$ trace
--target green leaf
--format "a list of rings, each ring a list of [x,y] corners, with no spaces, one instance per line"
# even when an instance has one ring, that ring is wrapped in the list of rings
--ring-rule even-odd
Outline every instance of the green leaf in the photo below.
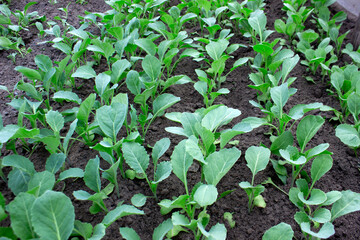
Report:
[[[261,35],[265,29],[267,21],[266,17],[263,11],[258,9],[256,10],[250,14],[250,18],[248,20],[249,25],[254,29],[257,34]],[[264,40],[261,38],[260,38],[261,39],[260,41]]]
[[[148,168],[149,162],[149,157],[144,147],[139,144],[140,143],[132,142],[125,142],[122,147],[123,155],[127,164],[137,173],[146,175],[146,169]]]
[[[64,117],[57,111],[50,110],[45,116],[46,117],[46,121],[54,132],[56,133],[60,133],[60,131],[64,126]]]
[[[356,148],[360,146],[360,136],[358,132],[355,128],[354,126],[347,124],[341,124],[336,127],[336,133],[335,135],[345,144],[351,147],[352,147]]]
[[[171,156],[171,162],[174,174],[186,185],[187,185],[187,178],[186,178],[188,170],[193,163],[193,159],[190,154],[187,154],[185,144],[186,146],[186,140],[182,140],[177,146],[175,146],[174,150]]]
[[[304,197],[304,193],[303,192],[299,192],[298,195],[299,200],[305,204],[310,205],[319,205],[325,202],[327,198],[325,193],[322,191],[318,189],[313,189],[311,192],[310,198],[307,201]]]
[[[151,39],[147,38],[143,38],[139,39],[136,39],[134,42],[137,46],[143,49],[148,55],[155,56],[157,48],[157,47],[153,42]]]
[[[84,175],[84,171],[82,169],[78,168],[71,168],[69,169],[64,171],[60,173],[58,180],[59,181],[66,180],[64,179],[71,178],[82,178]]]
[[[98,224],[94,227],[94,228],[92,237],[87,240],[98,240],[102,239],[105,235],[106,227],[104,224],[100,223]]]
[[[202,207],[208,206],[213,204],[216,200],[218,195],[218,192],[215,186],[210,184],[209,185],[205,184],[201,184],[197,189],[195,192],[194,196],[194,200]]]
[[[173,225],[171,219],[168,219],[163,222],[157,227],[155,229],[153,233],[152,239],[155,240],[162,240],[165,236],[173,227]]]
[[[113,142],[117,142],[116,137],[122,126],[125,120],[127,112],[127,105],[115,102],[108,106],[104,106],[96,110],[96,118],[101,130],[105,133],[105,135],[111,138],[112,138]]]
[[[342,196],[339,200],[334,203],[332,207],[331,212],[332,218],[331,216],[331,221],[333,221],[337,218],[350,213],[360,210],[360,193],[353,192],[349,190],[345,190],[347,191],[342,191]]]
[[[305,117],[299,122],[299,123],[297,127],[296,134],[297,139],[302,152],[303,152],[305,148],[307,143],[311,140],[321,127],[324,124],[325,120],[320,116],[309,115]]]
[[[12,192],[16,195],[20,194],[19,193],[27,191],[28,182],[30,181],[31,177],[31,175],[30,174],[26,172],[16,168],[17,169],[13,169],[8,175],[8,185]]]
[[[262,55],[266,56],[266,57],[271,55],[274,51],[268,44],[257,44],[253,46],[254,51],[260,53]]]
[[[15,70],[21,73],[30,80],[42,80],[41,74],[37,71],[36,70],[21,66],[17,66],[16,68],[15,66]]]
[[[331,214],[330,210],[323,208],[319,208],[312,214],[312,218],[310,215],[309,217],[311,220],[319,223],[323,223],[330,222],[331,218]]]
[[[0,36],[0,47],[5,48],[12,48],[10,47],[14,44],[13,43],[10,39],[6,38],[7,37]]]
[[[75,217],[74,208],[69,198],[65,194],[58,192],[50,191],[46,191],[43,195],[36,199],[33,205],[31,212],[31,219],[35,232],[39,235],[41,239],[55,239],[59,240],[68,239],[74,227],[74,223]]]
[[[0,129],[0,144],[1,144],[5,143],[14,136],[20,127],[17,125],[12,125],[10,124]]]
[[[79,108],[77,115],[77,120],[78,118],[80,122],[88,124],[88,119],[93,106],[94,106],[96,95],[97,94],[92,93],[82,102]]]
[[[311,230],[310,223],[308,222],[304,222],[300,224],[300,226],[302,231],[314,237],[322,239],[326,239],[335,234],[335,232],[333,224],[329,222],[324,223],[320,230],[316,233]]]
[[[146,196],[140,193],[136,194],[131,198],[131,203],[136,207],[141,207],[145,205],[147,198]]]
[[[76,78],[74,77],[85,79],[95,78],[96,77],[96,73],[92,67],[88,65],[84,65],[76,69],[75,73],[72,74],[71,77]]]
[[[93,226],[89,223],[82,222],[78,220],[75,220],[73,233],[79,234],[81,236],[85,239],[86,239],[90,238],[93,230]]]
[[[313,183],[317,181],[326,173],[332,168],[333,160],[331,156],[329,155],[320,155],[313,160],[311,168],[311,177],[313,181]]]
[[[287,83],[282,84],[282,85],[271,88],[270,93],[272,99],[275,105],[276,105],[281,108],[283,108],[288,100],[290,96],[290,93],[288,88]]]
[[[241,153],[241,151],[234,147],[235,148],[227,149],[222,149],[218,152],[215,152],[209,155],[206,159],[207,165],[203,165],[203,172],[207,183],[216,186],[232,167],[240,157]]]
[[[31,214],[31,210],[32,206],[36,199],[34,195],[27,193],[20,193],[7,207],[10,215],[11,227],[16,235],[21,239],[31,239],[37,237],[32,227]]]
[[[207,54],[214,60],[216,60],[220,59],[223,54],[227,48],[228,44],[229,46],[229,41],[228,41],[225,39],[220,39],[219,41],[215,42],[211,42],[205,47],[206,49]]]
[[[130,62],[125,59],[124,59],[116,61],[112,66],[111,81],[113,84],[118,83],[121,79],[121,77],[125,70],[131,67],[131,66]]]
[[[180,101],[180,98],[175,96],[171,94],[166,93],[161,95],[160,95],[154,100],[153,105],[153,112],[154,118],[161,115],[164,111],[166,109],[170,107],[176,103]]]
[[[55,92],[53,98],[56,101],[61,100],[65,100],[70,102],[74,102],[80,104],[82,100],[80,99],[76,93],[68,91],[57,91],[59,92]]]
[[[168,149],[171,143],[169,138],[162,138],[162,139],[156,142],[152,150],[152,159],[155,166],[155,164],[158,160]]]
[[[28,184],[28,189],[29,191],[35,188],[37,188],[36,191],[38,196],[40,196],[45,192],[48,190],[52,190],[55,184],[55,175],[47,171],[42,171],[44,172],[38,172],[33,175]]]
[[[96,91],[99,95],[100,97],[104,97],[103,96],[106,91],[111,79],[109,75],[104,73],[100,73],[100,74],[96,76],[95,81],[95,87]]]
[[[98,156],[95,157],[97,158],[91,159],[89,160],[85,168],[84,179],[85,185],[95,192],[99,193],[101,190],[101,182],[99,170],[100,164],[100,160]]]
[[[348,97],[347,101],[347,105],[350,112],[354,117],[357,120],[360,113],[360,94],[354,92]]]
[[[5,167],[6,166],[13,167],[11,168],[16,168],[20,170],[28,173],[32,176],[35,172],[34,164],[27,158],[20,155],[8,155],[3,158],[1,165]]]
[[[135,95],[137,95],[141,93],[141,89],[143,84],[142,83],[140,80],[140,77],[138,72],[133,70],[130,70],[127,75],[126,80],[126,85],[127,87],[130,91],[132,93]]]
[[[118,206],[113,210],[108,213],[107,213],[102,222],[106,227],[110,226],[111,224],[120,218],[130,215],[144,215],[144,212],[140,210],[133,206],[129,205],[122,205]]]
[[[155,57],[150,55],[147,55],[143,60],[142,62],[142,66],[145,72],[149,77],[151,81],[155,81],[160,75],[161,71],[161,64],[159,60]]]
[[[164,180],[169,177],[172,171],[172,167],[171,162],[167,161],[163,161],[165,162],[161,162],[157,165],[156,172],[154,178],[153,184],[156,184]]]
[[[285,131],[279,136],[275,139],[271,145],[270,149],[273,154],[280,155],[279,150],[286,149],[288,145],[289,146],[292,146],[294,142],[294,139],[292,134],[291,131]]]
[[[203,118],[201,122],[201,125],[212,132],[221,126],[228,124],[233,118],[238,117],[241,113],[238,109],[229,108],[225,106],[220,106],[208,112]]]
[[[141,240],[139,236],[135,231],[134,229],[126,227],[120,227],[119,230],[122,237],[123,238],[126,240]]]
[[[46,72],[50,71],[53,65],[52,66],[52,62],[51,60],[48,56],[44,55],[40,54],[42,55],[37,55],[35,58],[35,62],[38,67],[44,72]]]
[[[206,238],[209,240],[225,240],[227,235],[227,231],[225,225],[223,224],[217,223],[216,225],[212,227],[208,233],[209,233],[209,236]]]
[[[294,233],[290,225],[283,222],[281,222],[281,223],[277,225],[272,227],[266,231],[262,238],[262,240],[292,240],[294,236]]]
[[[264,170],[268,164],[269,162],[270,155],[271,153],[269,149],[262,147],[250,146],[247,150],[245,154],[245,158],[248,166],[254,176],[260,171]]]
[[[193,158],[206,165],[207,163],[205,162],[203,154],[198,144],[198,139],[194,136],[193,135],[189,137],[190,138],[186,140],[185,149],[186,147],[186,152],[190,154]]]

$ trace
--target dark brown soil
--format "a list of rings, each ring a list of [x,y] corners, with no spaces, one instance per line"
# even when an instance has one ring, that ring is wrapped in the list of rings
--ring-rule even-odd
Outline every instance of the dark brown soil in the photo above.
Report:
[[[270,146],[270,140],[264,134],[268,129],[262,127],[252,132],[236,138],[241,143],[237,146],[242,152],[241,158],[218,185],[218,192],[235,189],[233,193],[220,200],[207,209],[211,217],[211,226],[218,222],[226,224],[228,232],[228,239],[260,239],[266,230],[281,222],[286,222],[292,226],[296,234],[297,239],[301,239],[301,232],[293,217],[297,209],[284,194],[269,185],[263,195],[267,205],[265,209],[255,208],[254,212],[248,213],[247,204],[248,199],[246,193],[237,185],[242,181],[249,181],[251,174],[245,163],[244,154],[247,148],[253,145],[257,146],[261,143]],[[356,192],[360,192],[358,160],[350,150],[336,138],[334,129],[337,123],[328,120],[333,116],[329,113],[319,113],[328,119],[311,143],[312,146],[329,142],[334,161],[333,168],[315,186],[324,191],[338,190],[340,191],[349,189]],[[54,61],[60,59],[64,56],[50,44],[40,45],[36,44],[41,41],[37,36],[38,30],[33,25],[23,37],[27,47],[31,47],[33,51],[23,58],[17,55],[15,65],[7,56],[12,51],[0,51],[0,84],[6,86],[11,90],[22,77],[14,68],[18,65],[35,68],[34,57],[39,54],[48,55]],[[256,92],[247,86],[251,83],[247,76],[252,70],[246,66],[237,69],[229,75],[223,86],[230,90],[230,94],[218,98],[215,103],[238,109],[242,112],[241,116],[233,121],[230,125],[237,123],[242,119],[249,116],[262,116],[261,112],[254,108],[248,101],[256,99]],[[161,216],[159,207],[154,199],[149,198],[145,206],[141,208],[146,214],[142,216],[128,216],[117,221],[106,230],[106,239],[120,239],[119,227],[132,227],[140,235],[141,239],[151,239],[153,231],[160,223],[169,217],[169,215]],[[301,103],[321,102],[332,107],[339,109],[338,101],[327,93],[328,83],[323,83],[315,76],[316,85],[306,81],[304,77],[308,74],[305,67],[299,64],[291,75],[298,77],[293,86],[299,90],[290,100],[289,107]],[[181,102],[170,108],[167,112],[192,112],[197,109],[203,107],[202,98],[195,90],[191,84],[170,87],[169,92],[181,98]],[[64,193],[72,199],[76,213],[76,219],[90,223],[94,226],[103,220],[104,214],[91,215],[88,210],[91,202],[77,201],[72,195],[73,191],[87,188],[82,180],[73,181],[67,179]],[[132,196],[137,193],[142,193],[148,196],[152,195],[145,181],[139,180],[130,181],[119,178],[120,190],[120,199],[114,193],[105,201],[109,210],[114,209],[119,201],[129,204]],[[334,222],[336,234],[329,239],[360,239],[360,212],[341,217]],[[165,127],[174,126],[172,122],[161,116],[153,123],[147,135],[146,144],[152,145],[163,137],[171,138],[172,145],[163,159],[168,160],[174,147],[182,138],[165,132]],[[78,27],[79,23],[78,15],[83,15],[84,11],[95,12],[103,12],[111,8],[102,1],[96,0],[88,0],[86,5],[77,4],[72,0],[69,9],[69,17],[68,22]],[[88,160],[95,157],[97,153],[79,142],[72,147],[69,157],[73,167],[84,168]],[[168,179],[159,185],[159,199],[169,199],[184,193],[183,184],[172,174]],[[66,6],[70,1],[58,0],[54,6],[46,0],[42,0],[36,5],[31,7],[30,11],[38,11],[40,15],[46,15],[48,20],[52,20],[55,16],[64,14],[58,8]],[[17,112],[8,105],[9,101],[5,93],[0,91],[0,110],[3,117],[4,125],[17,123]],[[282,4],[280,0],[267,1],[266,9],[269,28],[273,28],[273,24],[276,19],[286,15],[281,10]],[[187,58],[178,65],[176,74],[186,74],[194,81],[198,80],[194,71],[199,65]],[[30,157],[38,170],[44,170],[45,161],[49,154],[45,149],[40,148]],[[256,184],[270,177],[277,178],[270,164],[267,169],[256,176]],[[85,98],[93,89],[94,84],[90,80],[83,82],[84,86],[77,91],[80,97]],[[7,201],[11,201],[14,197],[6,183],[0,180],[0,188]],[[232,212],[237,225],[232,229],[223,218],[224,212]],[[229,61],[229,67],[238,58],[248,56],[252,52],[248,49],[241,49],[236,52],[234,59]],[[29,0],[13,1],[10,6],[11,10],[22,9]],[[199,172],[189,172],[189,186],[193,186],[199,179]],[[247,40],[241,36],[234,36],[231,41],[243,43]],[[353,28],[354,24],[346,21],[342,31]],[[178,236],[178,239],[192,239],[193,237],[187,234]],[[3,156],[11,153],[2,149]],[[2,225],[10,223],[7,221],[2,221]],[[103,168],[107,168],[106,163],[102,163]],[[61,184],[57,189],[63,189]],[[347,59],[340,58],[340,62]],[[286,185],[284,189],[289,190]]]

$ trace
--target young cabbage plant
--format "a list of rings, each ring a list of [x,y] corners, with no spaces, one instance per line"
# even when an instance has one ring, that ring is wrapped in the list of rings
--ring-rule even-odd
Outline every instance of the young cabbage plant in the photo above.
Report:
[[[9,203],[6,207],[10,217],[11,224],[11,228],[15,237],[14,239],[30,239],[34,238],[55,239],[68,239],[70,236],[74,228],[75,216],[74,207],[69,197],[67,197],[64,193],[48,190],[39,196],[35,196],[30,192],[23,192],[16,196],[14,200]],[[44,184],[48,179],[42,179]],[[42,220],[47,219],[46,222]]]
[[[333,52],[333,46],[329,45],[330,41],[330,38],[326,38],[322,40],[319,44],[315,50],[310,44],[318,38],[318,34],[310,30],[306,31],[298,34],[300,40],[297,44],[297,49],[305,55],[306,60],[301,61],[301,64],[306,65],[313,75],[316,75],[317,70],[320,66],[321,70],[321,74],[323,78],[327,75],[330,70],[330,65],[337,61],[337,56]],[[312,81],[311,77],[306,80]]]
[[[253,65],[250,66],[254,68],[259,72],[249,74],[249,77],[253,84],[248,86],[254,89],[263,94],[258,96],[258,100],[261,102],[265,102],[269,100],[270,96],[270,89],[286,82],[288,83],[288,88],[296,79],[296,77],[289,77],[290,72],[295,68],[300,59],[298,55],[294,55],[293,51],[289,49],[284,49],[283,50],[281,46],[274,50],[273,49],[278,42],[278,38],[271,43],[264,42],[264,43],[253,46],[253,49],[258,53],[253,60]]]
[[[308,199],[305,198],[306,194],[309,194],[309,189],[307,183],[299,180],[298,188],[293,188],[291,201],[301,210],[297,212],[294,217],[296,222],[299,224],[303,234],[304,239],[310,240],[313,239],[326,239],[334,235],[335,231],[333,221],[340,217],[353,212],[359,211],[360,194],[349,190],[340,192],[338,191],[332,191],[325,193],[318,189],[314,189],[311,191]],[[290,240],[294,238],[294,232],[290,225],[282,222],[266,231],[262,239],[267,240],[278,239],[278,238]],[[316,172],[321,174],[322,170],[317,169]],[[327,208],[332,204],[331,211]]]
[[[179,212],[173,212],[171,219],[161,224],[167,224],[168,228],[163,233],[169,237],[173,237],[183,230],[188,229],[192,231],[196,239],[201,239],[202,236],[209,237],[217,232],[221,233],[219,239],[226,239],[226,229],[223,224],[218,224],[212,227],[208,233],[205,228],[209,222],[210,216],[206,213],[206,208],[214,203],[218,198],[218,192],[216,186],[227,173],[239,158],[241,153],[237,148],[225,149],[213,153],[203,160],[204,166],[202,169],[203,181],[193,186],[191,193],[189,190],[187,175],[189,169],[193,163],[193,158],[199,161],[198,154],[194,154],[193,148],[188,147],[188,140],[184,139],[175,148],[171,156],[171,161],[173,172],[182,182],[185,188],[185,195],[181,195],[172,200],[166,199],[162,200],[159,204],[161,208],[161,214],[169,214],[174,208],[183,210]],[[222,197],[232,192],[227,191],[219,196]],[[202,211],[198,215],[196,210],[200,208]],[[196,159],[190,154],[196,155]]]
[[[347,105],[348,111],[352,114],[354,122],[354,124],[341,124],[336,127],[336,135],[341,141],[342,142],[348,146],[354,149],[356,156],[357,154],[357,150],[360,146],[360,122],[359,118],[360,110],[359,111],[360,105],[360,93],[357,89],[357,91],[350,94],[347,99]]]
[[[338,117],[341,122],[345,123],[347,120],[350,113],[348,106],[348,100],[349,96],[356,92],[360,93],[360,84],[358,80],[360,76],[360,72],[355,65],[347,65],[342,68],[335,66],[332,68],[332,72],[330,76],[332,88],[336,91],[329,90],[331,94],[332,94],[339,100],[341,109],[341,113]]]
[[[131,128],[135,129],[140,125],[142,137],[145,139],[146,134],[150,126],[155,119],[163,114],[165,110],[181,100],[180,98],[168,93],[164,93],[155,97],[152,103],[152,109],[148,103],[149,98],[151,98],[156,91],[156,86],[151,86],[145,87],[145,90],[141,91],[147,83],[143,82],[138,72],[131,70],[128,74],[126,80],[126,84],[129,90],[135,95],[134,102],[135,103],[140,105],[141,112],[137,116],[136,110],[132,106],[131,117]],[[175,77],[168,79],[168,81],[164,83],[164,87],[169,86],[176,82],[186,82],[188,79],[184,76],[175,76]],[[154,77],[157,73],[152,72],[150,65],[148,69]],[[149,64],[152,64],[150,59],[148,57]],[[151,82],[147,84],[152,84]]]
[[[193,13],[186,13],[185,15],[181,16],[181,12],[178,6],[172,6],[168,11],[167,13],[165,12],[160,11],[160,20],[162,21],[156,21],[148,25],[149,27],[150,28],[159,33],[167,40],[171,40],[176,39],[179,34],[182,29],[183,31],[183,25],[187,22],[197,17],[197,15]]]
[[[331,169],[333,161],[329,155],[322,155],[315,158],[312,163],[311,170],[311,180],[299,179],[296,182],[296,187],[291,188],[289,192],[289,200],[301,210],[294,215],[294,219],[299,224],[305,238],[306,239],[326,239],[335,234],[333,222],[335,219],[346,214],[360,210],[358,204],[360,201],[360,194],[349,190],[340,192],[338,191],[331,191],[326,193],[318,189],[314,188],[315,183],[325,174]],[[331,211],[327,208],[332,204]]]
[[[267,18],[263,10],[258,9],[256,10],[250,14],[250,16],[247,21],[251,28],[251,31],[245,34],[244,36],[247,37],[251,38],[253,45],[265,42],[270,35],[275,31],[271,30],[266,30]]]
[[[166,161],[158,162],[159,158],[166,152],[170,145],[170,140],[167,138],[163,138],[155,143],[152,152],[152,158],[154,173],[154,179],[155,180],[151,181],[146,171],[149,165],[149,161],[150,159],[145,148],[138,143],[134,142],[125,142],[122,146],[122,150],[123,156],[126,162],[135,173],[143,178],[145,178],[154,196],[157,201],[157,188],[159,183],[169,177],[172,171],[172,166],[170,162]]]
[[[205,158],[207,157],[216,150],[216,144],[220,143],[220,149],[223,149],[235,136],[252,131],[254,129],[266,123],[265,120],[257,118],[251,117],[246,118],[232,128],[219,131],[218,130],[229,123],[241,114],[239,110],[227,107],[223,105],[216,105],[206,109],[204,108],[197,110],[193,113],[185,112],[181,113],[175,112],[166,114],[167,118],[182,125],[182,127],[169,127],[165,128],[166,131],[189,138],[189,143],[195,147],[196,144],[197,146],[199,157],[203,156]]]
[[[296,93],[297,89],[293,88],[288,89],[288,83],[286,82],[281,85],[274,87],[270,89],[270,94],[271,100],[266,103],[264,107],[261,104],[251,100],[250,103],[254,106],[260,109],[260,110],[267,115],[264,119],[267,123],[263,125],[268,125],[272,127],[270,134],[273,135],[272,130],[274,130],[277,132],[271,138],[272,142],[278,136],[282,135],[285,131],[290,131],[295,122],[301,119],[308,112],[314,110],[329,111],[333,109],[321,103],[299,104],[290,109],[288,113],[285,113],[283,109],[289,99],[292,95]]]
[[[95,214],[103,211],[107,213],[109,212],[103,200],[109,197],[109,195],[113,192],[114,186],[111,182],[105,188],[101,189],[100,166],[100,159],[97,155],[96,158],[89,160],[85,168],[84,176],[83,178],[86,186],[90,189],[96,193],[91,194],[84,190],[78,190],[73,192],[73,196],[74,196],[76,200],[85,201],[91,201],[93,205],[89,208],[90,214]]]
[[[300,150],[296,147],[293,146],[294,142],[291,132],[287,131],[274,140],[270,148],[271,151],[276,154],[280,154],[284,161],[280,160],[278,161],[272,160],[273,165],[276,172],[280,179],[286,184],[286,170],[283,165],[286,164],[290,164],[292,167],[292,178],[291,185],[292,187],[299,175],[305,177],[308,175],[303,170],[305,166],[309,161],[315,157],[322,157],[326,158],[333,153],[326,151],[330,144],[324,143],[307,150],[306,151],[306,147],[309,142],[315,135],[325,122],[323,118],[319,116],[309,115],[301,120],[298,125],[296,131],[296,139],[299,146]]]
[[[239,185],[242,189],[244,189],[247,194],[249,198],[248,207],[250,213],[255,206],[265,208],[266,204],[261,194],[266,188],[261,184],[254,186],[255,175],[259,172],[265,169],[269,162],[271,151],[264,147],[259,147],[253,146],[248,148],[245,154],[245,158],[248,166],[252,173],[252,178],[251,183],[246,181],[240,182]]]
[[[357,50],[354,50],[354,48],[352,44],[350,43],[348,43],[344,49],[343,48],[342,53],[346,54],[352,59],[353,63],[359,67],[360,67],[360,45]]]
[[[43,16],[39,16],[37,11],[32,12],[28,13],[28,11],[29,7],[35,4],[37,4],[37,2],[30,2],[26,4],[23,11],[17,10],[14,12],[11,13],[17,18],[18,25],[26,29],[28,27],[29,27],[32,22],[37,21],[41,21],[45,20],[45,17]]]

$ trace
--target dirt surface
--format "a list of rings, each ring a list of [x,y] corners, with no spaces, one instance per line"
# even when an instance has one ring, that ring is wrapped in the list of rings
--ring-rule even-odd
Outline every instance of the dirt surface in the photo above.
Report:
[[[235,138],[240,141],[238,148],[243,152],[240,159],[218,185],[219,193],[235,188],[235,191],[208,208],[211,218],[210,227],[218,222],[225,224],[228,231],[228,239],[260,239],[266,230],[281,222],[286,222],[293,227],[297,239],[301,239],[301,232],[293,217],[297,209],[282,192],[268,185],[263,195],[267,205],[265,209],[255,208],[254,212],[248,213],[247,205],[248,199],[246,193],[237,185],[242,181],[249,181],[251,174],[245,163],[244,155],[247,148],[253,145],[257,146],[261,143],[270,146],[269,137],[262,134],[268,130],[265,126]],[[360,192],[358,160],[350,150],[335,137],[335,126],[339,123],[328,120],[333,116],[329,113],[318,113],[328,119],[310,144],[312,147],[322,143],[329,143],[333,156],[334,162],[333,167],[315,186],[326,192],[333,190],[350,190]],[[0,85],[6,85],[10,90],[21,79],[21,75],[13,69],[18,65],[35,68],[34,57],[39,54],[48,55],[54,61],[62,59],[63,55],[49,44],[39,45],[38,30],[33,26],[23,36],[26,45],[32,48],[32,52],[23,58],[17,55],[15,64],[7,56],[12,51],[0,51]],[[231,122],[228,126],[234,125],[242,119],[249,116],[261,117],[262,113],[250,104],[248,100],[256,100],[256,91],[247,87],[252,82],[247,78],[251,70],[247,65],[237,69],[229,75],[223,86],[230,90],[230,94],[218,98],[215,103],[222,103],[229,107],[239,109],[243,114]],[[117,221],[107,229],[105,239],[121,239],[119,232],[119,227],[132,227],[140,235],[141,239],[151,239],[153,231],[160,223],[169,217],[169,215],[161,216],[159,207],[154,199],[149,198],[145,206],[141,208],[146,214],[142,216],[128,216]],[[290,100],[288,108],[296,104],[303,103],[321,102],[335,108],[339,109],[339,105],[336,99],[328,94],[326,90],[329,86],[325,78],[325,83],[315,77],[316,84],[310,83],[303,78],[308,74],[305,67],[299,64],[290,75],[298,77],[293,86],[299,90]],[[94,226],[103,220],[104,213],[93,215],[89,213],[90,202],[73,200],[72,192],[81,189],[90,191],[81,180],[68,180],[56,186],[56,190],[64,188],[64,193],[72,199],[76,213],[76,219],[90,223]],[[190,84],[172,87],[167,91],[181,98],[181,101],[166,111],[191,112],[204,106],[201,97]],[[137,193],[142,193],[148,196],[153,195],[145,181],[139,180],[130,181],[119,178],[120,188],[120,199],[114,193],[105,201],[109,210],[115,208],[117,203],[122,202],[129,204],[132,196]],[[341,217],[334,222],[336,234],[329,239],[360,239],[360,212]],[[165,127],[176,125],[162,116],[154,122],[147,133],[146,144],[152,145],[163,137],[170,137],[172,144],[162,160],[168,160],[174,147],[182,138],[165,132]],[[76,27],[80,26],[78,17],[86,11],[93,12],[104,12],[111,8],[100,0],[89,0],[87,4],[81,5],[71,1],[68,22]],[[88,160],[96,156],[96,152],[78,142],[72,147],[69,157],[72,167],[84,168]],[[185,192],[182,183],[173,175],[159,185],[159,199],[169,199]],[[53,5],[44,0],[29,9],[31,11],[38,11],[40,15],[46,15],[48,20],[52,20],[55,16],[63,14],[58,8],[66,6],[70,1],[57,0],[57,4]],[[9,101],[5,93],[0,91],[0,109],[3,117],[4,125],[17,123],[17,112],[8,105]],[[273,28],[273,22],[286,14],[281,11],[282,4],[280,0],[267,1],[266,10],[269,28]],[[197,80],[194,70],[199,67],[198,63],[187,59],[178,64],[175,74],[187,74],[193,81]],[[44,170],[45,161],[49,154],[44,148],[40,148],[30,157],[38,170]],[[273,178],[276,183],[280,184],[270,164],[265,170],[256,176],[256,184],[260,183],[269,177]],[[85,98],[94,89],[92,80],[87,80],[78,84],[84,84],[77,92],[81,98]],[[240,48],[235,54],[234,59],[229,60],[230,67],[237,58],[249,56],[253,50],[244,48]],[[0,180],[0,190],[7,200],[11,201],[14,197],[4,181]],[[237,225],[232,229],[223,218],[224,212],[232,212]],[[189,186],[193,186],[199,179],[199,174],[196,169],[188,174]],[[10,6],[11,10],[22,9],[28,1],[12,1]],[[232,38],[232,42],[246,43],[247,39],[237,35]],[[342,28],[342,32],[353,27],[353,23],[347,21]],[[192,235],[183,234],[176,239],[193,239]],[[11,153],[2,149],[3,156]],[[104,169],[108,167],[105,162],[100,164]],[[340,57],[340,62],[349,61]],[[96,71],[101,72],[102,68],[100,65]],[[289,186],[280,186],[287,190]],[[2,225],[10,223],[5,221]],[[55,105],[63,109],[63,106]]]

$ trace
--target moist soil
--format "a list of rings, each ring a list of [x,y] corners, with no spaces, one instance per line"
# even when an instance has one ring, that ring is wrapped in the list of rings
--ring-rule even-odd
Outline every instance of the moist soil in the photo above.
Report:
[[[218,222],[225,224],[228,231],[228,239],[260,239],[267,229],[282,222],[286,222],[292,226],[297,239],[301,239],[301,231],[293,217],[297,209],[289,200],[287,196],[268,184],[263,196],[267,204],[266,208],[255,208],[250,214],[247,207],[248,199],[246,193],[237,185],[242,181],[249,181],[251,174],[245,163],[244,154],[249,146],[263,144],[270,147],[269,137],[263,134],[269,130],[264,126],[253,131],[235,138],[239,143],[237,147],[242,151],[242,156],[217,186],[219,193],[229,190],[236,190],[207,208],[211,218],[209,226],[213,226]],[[322,143],[329,143],[334,161],[332,169],[316,183],[316,187],[326,192],[334,190],[351,190],[360,193],[358,157],[335,136],[335,128],[339,123],[331,120],[332,113],[319,112],[327,121],[310,143],[312,147]],[[30,26],[29,31],[21,33],[27,47],[33,50],[23,58],[17,54],[15,64],[7,57],[11,51],[0,51],[0,84],[7,86],[10,91],[23,76],[13,69],[18,65],[35,68],[34,57],[39,54],[46,54],[54,61],[60,60],[65,56],[59,51],[51,47],[51,44],[37,44],[42,41],[35,26]],[[229,107],[238,109],[242,112],[241,116],[233,120],[229,127],[249,116],[262,117],[262,113],[250,104],[248,100],[256,100],[256,91],[248,87],[251,83],[248,77],[252,70],[247,66],[243,66],[229,74],[223,86],[231,90],[228,95],[217,98],[215,104],[224,104]],[[328,94],[329,82],[326,77],[323,82],[319,75],[313,76],[316,84],[306,81],[305,76],[310,75],[303,65],[298,64],[291,74],[298,78],[293,85],[299,91],[290,99],[286,111],[296,104],[321,102],[339,110],[338,100]],[[119,227],[131,227],[140,235],[141,239],[150,239],[155,228],[170,216],[160,214],[160,208],[154,198],[148,198],[146,205],[141,208],[146,214],[142,216],[128,216],[120,219],[107,228],[105,239],[121,239]],[[56,5],[51,4],[44,0],[33,6],[28,11],[37,11],[51,21],[56,16],[63,16],[63,12],[57,9],[70,4],[68,22],[75,27],[81,26],[78,16],[84,16],[84,12],[105,12],[111,8],[102,1],[96,0],[88,0],[87,4],[81,5],[71,1],[58,0]],[[93,215],[89,213],[90,202],[74,200],[72,192],[81,189],[91,192],[85,185],[83,181],[79,180],[68,180],[55,186],[55,190],[63,191],[73,202],[77,220],[90,223],[94,226],[102,221],[104,213]],[[192,112],[204,106],[202,98],[195,90],[191,84],[173,86],[167,91],[181,98],[180,102],[171,107],[167,112]],[[119,178],[120,190],[120,198],[113,194],[104,202],[110,211],[120,202],[131,204],[130,199],[134,194],[141,193],[148,196],[153,195],[144,180],[130,180]],[[329,239],[360,239],[360,211],[341,217],[334,222],[336,233]],[[147,134],[145,145],[152,145],[161,138],[170,137],[172,144],[162,160],[169,160],[172,150],[182,138],[165,132],[165,128],[176,124],[161,116],[152,125]],[[79,167],[84,169],[88,160],[95,157],[97,152],[80,143],[75,143],[68,157],[71,167]],[[168,199],[185,193],[183,185],[173,174],[158,186],[158,200]],[[11,101],[2,90],[0,96],[0,108],[4,124],[17,124],[17,111],[7,104]],[[281,9],[282,4],[281,0],[266,1],[265,11],[268,19],[268,28],[273,29],[275,20],[286,15]],[[187,74],[192,80],[197,81],[195,70],[201,66],[197,63],[185,58],[178,66],[174,74]],[[44,171],[45,161],[49,154],[44,147],[38,147],[30,157],[38,171]],[[260,183],[270,177],[286,191],[289,191],[289,184],[282,186],[270,164],[265,170],[256,175],[255,184]],[[77,80],[77,86],[82,86],[74,91],[83,99],[95,90],[93,80]],[[228,63],[230,67],[239,58],[253,55],[251,48],[240,48]],[[189,186],[194,186],[199,180],[199,167],[195,165],[188,174]],[[4,181],[0,180],[0,190],[9,203],[14,196]],[[223,217],[224,212],[232,212],[236,224],[232,229]],[[22,9],[29,1],[20,0],[11,2],[10,10]],[[249,40],[238,34],[231,38],[232,43],[247,43]],[[341,33],[353,28],[354,23],[346,21],[340,31]],[[65,110],[70,106],[53,103],[54,110]],[[193,239],[193,235],[185,234],[178,235],[177,239]],[[102,64],[94,68],[99,73],[106,70],[106,65]],[[339,57],[339,65],[350,61],[344,57]],[[28,157],[29,153],[20,149],[18,153]],[[2,149],[2,157],[12,153]],[[9,220],[1,222],[1,226],[9,226]],[[105,161],[100,167],[106,169],[109,167]],[[198,29],[189,29],[188,33],[196,33]],[[126,88],[121,88],[118,92],[125,92]],[[308,28],[315,27],[308,23]],[[273,38],[281,35],[273,34]],[[98,33],[93,28],[93,33]],[[5,169],[6,174],[10,169]],[[104,180],[103,187],[107,184]],[[346,43],[351,41],[346,39]]]

